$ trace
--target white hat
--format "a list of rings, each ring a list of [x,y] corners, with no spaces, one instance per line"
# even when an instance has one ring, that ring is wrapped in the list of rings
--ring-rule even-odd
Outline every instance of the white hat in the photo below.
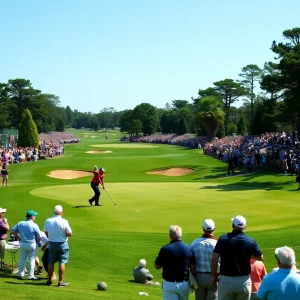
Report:
[[[141,259],[139,262],[139,266],[141,267],[145,267],[146,265],[146,260],[145,259]]]
[[[245,229],[246,225],[246,220],[243,216],[239,215],[231,219],[232,223],[237,227],[243,229]]]
[[[0,213],[2,213],[6,212],[6,209],[4,208],[0,208]]]
[[[211,231],[215,229],[215,224],[213,220],[211,219],[207,219],[205,220],[204,221],[203,226],[202,226],[204,230],[209,231]]]

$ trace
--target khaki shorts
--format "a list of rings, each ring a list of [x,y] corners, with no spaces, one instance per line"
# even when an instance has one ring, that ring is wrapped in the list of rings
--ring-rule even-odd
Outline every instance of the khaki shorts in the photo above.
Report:
[[[0,240],[0,259],[4,259],[5,249],[6,241],[4,240]]]

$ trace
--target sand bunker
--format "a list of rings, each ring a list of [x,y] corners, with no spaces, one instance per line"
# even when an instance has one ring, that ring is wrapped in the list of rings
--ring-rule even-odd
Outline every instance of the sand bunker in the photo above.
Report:
[[[60,179],[74,179],[82,177],[90,176],[93,175],[89,172],[84,171],[68,170],[54,170],[56,171],[51,171],[47,176]]]
[[[169,168],[167,169],[159,170],[148,172],[147,174],[163,175],[166,176],[182,176],[190,174],[194,172],[194,170],[193,169],[185,168]]]
[[[106,150],[96,150],[94,151],[88,151],[85,153],[92,154],[101,154],[108,153],[112,153],[112,151]]]

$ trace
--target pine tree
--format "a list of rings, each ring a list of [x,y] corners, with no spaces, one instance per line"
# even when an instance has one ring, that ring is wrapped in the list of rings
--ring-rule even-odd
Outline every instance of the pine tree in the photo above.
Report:
[[[38,147],[39,145],[39,138],[37,128],[35,123],[32,118],[32,116],[29,110],[25,109],[22,115],[18,135],[18,146],[23,147]]]
[[[184,117],[182,116],[180,120],[178,125],[177,134],[181,135],[187,133],[188,131],[188,126],[186,121]]]
[[[244,117],[245,116],[241,115],[237,126],[237,134],[240,135],[246,135],[248,134],[247,129],[247,128]]]

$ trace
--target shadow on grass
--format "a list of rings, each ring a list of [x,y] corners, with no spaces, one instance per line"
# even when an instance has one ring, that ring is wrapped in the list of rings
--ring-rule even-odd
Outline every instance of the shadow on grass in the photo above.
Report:
[[[282,190],[285,185],[286,187],[286,183],[282,182],[271,182],[273,181],[258,182],[256,181],[246,182],[252,178],[247,178],[240,182],[236,183],[221,184],[212,186],[204,186],[198,189],[210,189],[222,191],[232,191],[253,190],[258,190],[256,189],[269,191],[274,190]]]
[[[80,205],[76,206],[71,207],[73,208],[80,208],[93,207],[90,205]]]

